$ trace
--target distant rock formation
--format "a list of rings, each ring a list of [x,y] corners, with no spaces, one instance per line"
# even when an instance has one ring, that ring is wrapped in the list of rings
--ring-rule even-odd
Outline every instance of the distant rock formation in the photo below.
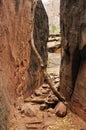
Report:
[[[46,2],[43,2],[48,16],[49,18],[50,31],[52,31],[52,34],[54,32],[58,33],[59,30],[60,32],[60,0],[53,0],[55,1],[51,0],[46,0]],[[51,28],[54,28],[56,27],[57,29],[56,28],[57,32],[56,31],[53,31],[55,30]],[[43,1],[44,0],[42,0],[42,1]],[[53,27],[53,26],[54,26],[55,27]]]

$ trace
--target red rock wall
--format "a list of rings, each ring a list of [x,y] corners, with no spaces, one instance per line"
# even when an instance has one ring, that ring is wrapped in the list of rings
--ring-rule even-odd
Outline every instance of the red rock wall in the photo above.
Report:
[[[41,71],[40,73],[40,66],[37,58],[31,47],[31,36],[32,16],[32,1],[28,0],[0,0],[0,85],[1,95],[4,95],[5,99],[4,106],[5,108],[6,101],[9,107],[9,104],[14,104],[14,101],[17,96],[29,94],[37,87],[41,86],[40,85],[43,81],[43,75]],[[47,51],[46,46],[48,35],[48,19],[45,11],[41,2],[40,0],[37,5],[37,8],[35,14],[35,18],[34,22],[35,26],[34,33],[35,33],[34,40],[37,48],[43,59],[45,64],[46,64],[47,60]],[[36,16],[38,15],[39,17]]]
[[[60,82],[61,86],[60,90],[62,94],[66,97],[67,100],[72,102],[72,106],[73,110],[74,111],[81,117],[85,120],[86,120],[86,82],[86,7],[85,0],[80,1],[80,0],[73,1],[67,0],[65,1],[61,0],[61,26],[62,44],[62,55],[61,68],[61,72],[60,74],[61,80]]]

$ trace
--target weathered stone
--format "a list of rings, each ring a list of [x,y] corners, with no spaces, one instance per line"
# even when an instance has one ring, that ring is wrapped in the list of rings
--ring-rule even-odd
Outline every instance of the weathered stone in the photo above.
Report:
[[[36,126],[31,126],[27,124],[26,123],[26,128],[30,130],[37,129],[38,130],[40,128]]]
[[[31,102],[39,104],[43,104],[45,101],[45,99],[38,97],[34,97],[33,99],[29,98],[24,101],[27,102]]]
[[[46,111],[49,112],[52,114],[56,113],[55,112],[55,110],[56,109],[50,108]]]
[[[44,94],[49,94],[50,90],[49,88],[45,89],[41,89],[41,93]]]
[[[36,116],[36,111],[32,105],[27,103],[23,105],[21,109],[21,113],[23,113],[27,116],[32,117]]]
[[[31,34],[33,23],[34,23],[34,36],[33,34],[35,44],[37,49],[41,56],[46,67],[47,55],[47,50],[48,28],[48,18],[45,10],[41,1],[41,0],[38,1],[35,11],[34,18],[34,22],[33,20],[32,8],[35,7],[36,1],[36,0],[11,0],[4,0],[6,1],[1,0],[0,3],[0,78],[0,89],[2,94],[2,98],[4,98],[3,102],[1,101],[0,100],[1,106],[1,112],[3,113],[3,104],[4,102],[5,113],[1,116],[0,117],[0,129],[3,129],[5,126],[5,114],[8,116],[8,115],[6,104],[10,104],[8,106],[13,105],[17,95],[21,96],[22,95],[26,96],[27,94],[31,94],[31,93],[35,88],[40,86],[42,83],[44,79],[43,73],[40,66],[38,59],[35,53],[31,47]],[[4,122],[1,122],[2,118]],[[7,98],[5,100],[4,96],[5,97]]]
[[[39,91],[41,90],[35,90],[34,94],[37,96],[41,96],[43,94]]]
[[[24,101],[25,103],[30,102],[32,98],[30,97],[26,98]]]
[[[47,98],[48,102],[58,102],[58,98],[54,95],[53,94]]]
[[[74,92],[72,97],[72,101],[73,105],[71,105],[74,111],[76,111],[80,117],[82,117],[86,122],[86,62],[85,62],[81,63],[81,64],[78,75],[76,83]],[[77,110],[78,108],[78,112]]]
[[[86,106],[86,79],[85,81],[86,77],[86,7],[85,0],[80,1],[76,0],[75,2],[68,0],[65,1],[61,0],[61,30],[62,42],[61,40],[62,46],[62,55],[61,66],[60,79],[61,77],[60,84],[60,92],[65,96],[67,100],[72,101],[72,103],[71,107],[75,109],[72,109],[81,117],[86,120],[86,113],[84,109]],[[78,107],[78,112],[77,110]],[[80,112],[79,110],[80,108]],[[77,107],[74,107],[75,106]]]
[[[44,110],[48,108],[48,105],[47,104],[43,104],[40,106],[40,110]]]
[[[65,106],[63,102],[59,102],[56,106],[55,108],[55,112],[57,116],[61,117],[65,117],[67,113],[67,109],[66,104]]]
[[[56,78],[54,81],[54,83],[58,83],[59,82],[59,78]]]
[[[46,89],[50,87],[49,86],[48,84],[44,84],[43,83],[42,88]]]
[[[28,124],[41,124],[42,122],[42,121],[38,119],[39,120],[34,120],[27,123]]]

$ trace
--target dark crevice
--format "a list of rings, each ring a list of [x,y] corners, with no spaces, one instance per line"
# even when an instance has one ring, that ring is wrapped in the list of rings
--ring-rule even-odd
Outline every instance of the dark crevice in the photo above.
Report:
[[[86,60],[86,44],[80,52],[81,56],[81,60],[84,60],[82,61]]]
[[[3,4],[3,1],[1,0],[0,1],[0,6],[4,5]]]
[[[74,51],[72,63],[73,63],[72,66],[72,86],[73,86],[71,95],[71,97],[74,91],[76,81],[79,70],[80,66],[81,58],[80,52],[77,46],[75,50],[76,51]]]

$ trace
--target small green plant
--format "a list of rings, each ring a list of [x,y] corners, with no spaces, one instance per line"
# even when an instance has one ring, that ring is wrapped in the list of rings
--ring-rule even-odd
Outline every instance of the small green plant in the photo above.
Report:
[[[49,33],[52,34],[59,34],[60,32],[60,27],[55,26],[57,25],[51,24],[49,28]]]

